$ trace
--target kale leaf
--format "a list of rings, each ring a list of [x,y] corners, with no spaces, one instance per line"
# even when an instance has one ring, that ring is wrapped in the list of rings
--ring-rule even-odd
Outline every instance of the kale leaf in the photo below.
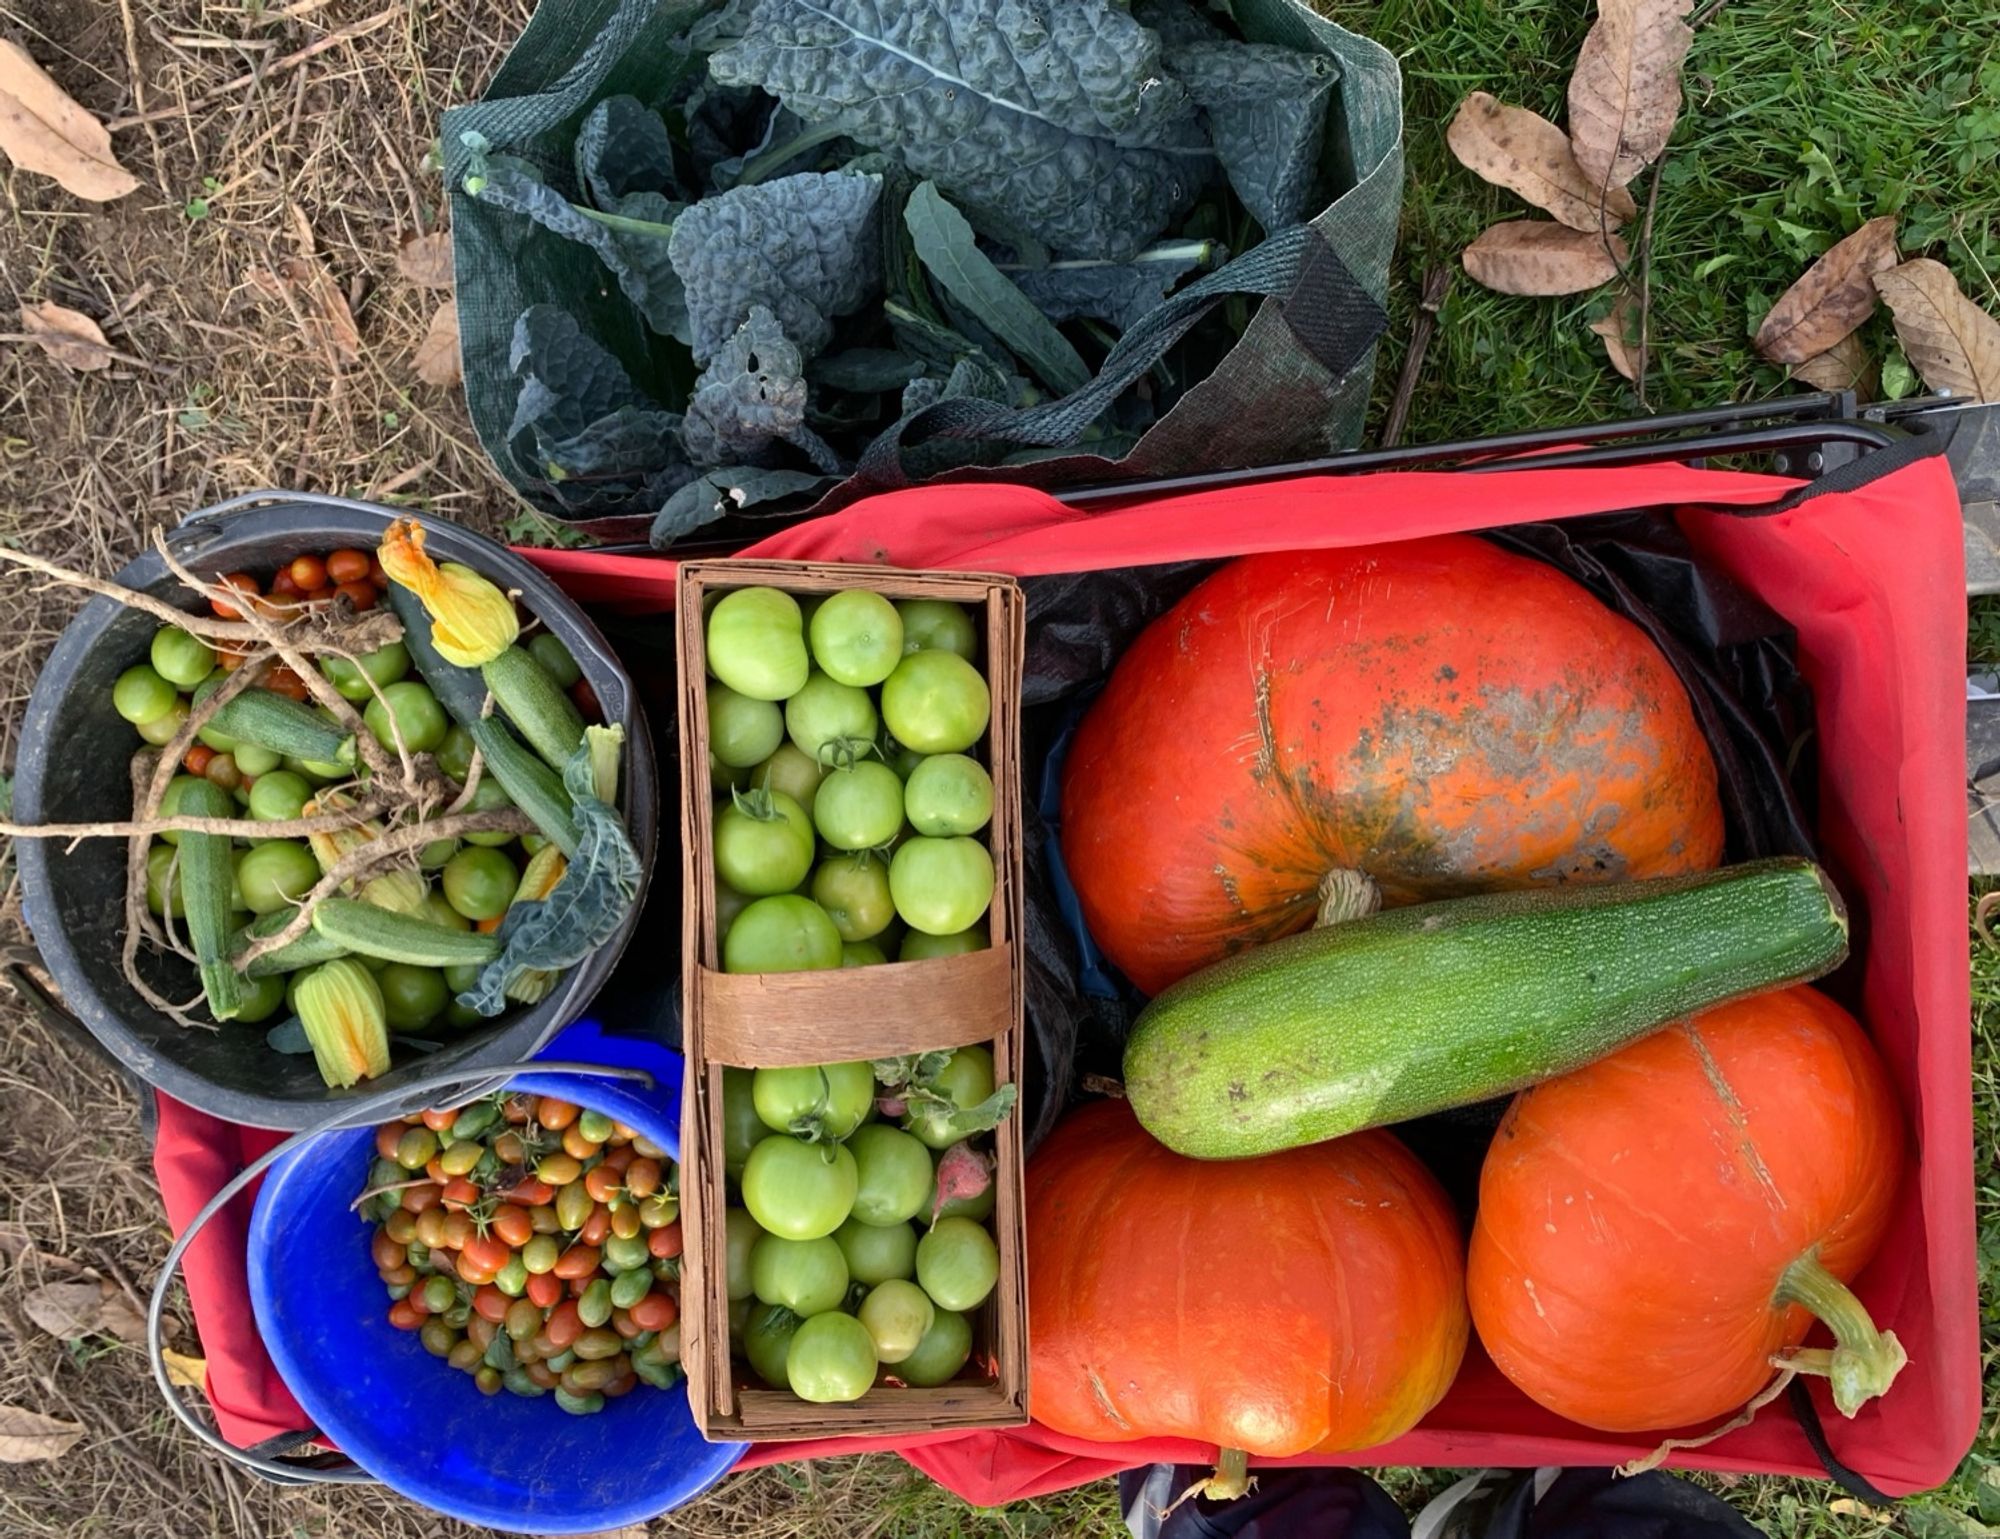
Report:
[[[672,140],[662,117],[632,96],[612,96],[601,101],[589,112],[579,130],[575,148],[577,180],[600,210],[617,212],[627,196],[642,192],[663,194],[671,201],[685,201],[685,191],[677,180]]]
[[[1102,321],[1122,333],[1160,302],[1184,276],[1221,260],[1221,250],[1212,242],[1183,242],[1151,249],[1129,264],[1074,262],[1011,273],[1012,280],[1050,322],[1060,324],[1083,317]]]
[[[808,392],[800,351],[787,338],[775,313],[761,305],[753,305],[745,323],[714,357],[696,385],[682,426],[682,440],[690,459],[699,466],[766,464],[780,442],[793,444],[823,473],[838,474],[842,467],[838,456],[805,425]]]
[[[744,34],[710,57],[711,76],[724,85],[762,87],[808,123],[831,123],[862,144],[888,152],[968,205],[1028,230],[1064,254],[1119,260],[1131,257],[1184,211],[1215,164],[1186,91],[1161,67],[1159,38],[1112,0],[759,0]]]
[[[663,548],[725,515],[743,512],[768,502],[793,499],[808,500],[832,486],[835,478],[780,468],[734,466],[708,471],[672,493],[660,508],[650,533],[651,544]]]
[[[692,350],[697,363],[707,364],[761,305],[773,312],[786,336],[808,359],[823,350],[833,335],[832,319],[855,312],[879,294],[880,268],[876,219],[881,188],[880,177],[836,172],[798,174],[706,197],[678,216],[666,250],[685,287]]]
[[[1329,106],[1338,77],[1334,62],[1324,57],[1274,45],[1217,41],[1185,44],[1167,50],[1166,64],[1199,105],[1230,185],[1249,212],[1268,233],[1302,222],[1317,171]]]

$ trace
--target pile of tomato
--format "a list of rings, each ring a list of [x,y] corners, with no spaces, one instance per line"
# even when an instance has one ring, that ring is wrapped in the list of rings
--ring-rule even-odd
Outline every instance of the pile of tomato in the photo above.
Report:
[[[665,1389],[679,1379],[679,1281],[682,1246],[676,1164],[642,1134],[600,1113],[551,1097],[505,1093],[378,1127],[363,1212],[376,1220],[371,1254],[390,1296],[389,1323],[419,1334],[426,1350],[472,1376],[482,1394],[549,1395],[571,1414],[590,1414],[643,1383]]]

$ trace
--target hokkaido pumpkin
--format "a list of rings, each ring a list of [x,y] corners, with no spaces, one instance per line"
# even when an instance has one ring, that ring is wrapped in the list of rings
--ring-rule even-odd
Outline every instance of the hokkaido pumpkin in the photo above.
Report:
[[[1221,568],[1139,636],[1078,728],[1066,762],[1062,795],[1062,851],[1092,936],[1135,984],[1150,995],[1228,954],[1308,927],[1330,872],[1364,871],[1390,905],[1562,882],[1624,880],[1710,869],[1722,857],[1723,827],[1714,763],[1681,683],[1649,637],[1558,570],[1465,535],[1358,548],[1250,556]]]
[[[1218,1164],[1178,1156],[1149,1137],[1122,1102],[1084,1106],[1064,1121],[1031,1162],[1027,1175],[1031,1366],[1035,1418],[1062,1433],[1109,1442],[1173,1435],[1219,1446],[1219,1472],[1205,1489],[1215,1497],[1241,1494],[1248,1457],[1369,1448],[1407,1431],[1442,1397],[1455,1376],[1469,1335],[1459,1226],[1436,1180],[1390,1133],[1373,1131],[1281,1153]]]
[[[1799,1371],[1828,1375],[1835,1404],[1846,1415],[1887,1389],[1906,1359],[1893,1333],[1879,1332],[1848,1287],[1882,1240],[1904,1165],[1901,1119],[1880,1062],[1856,1020],[1822,993],[1797,987],[1706,1011],[1574,1073],[1521,1093],[1505,1115],[1484,1163],[1468,1269],[1471,1307],[1481,1341],[1500,1370],[1538,1404],[1589,1427],[1620,1432],[1689,1427],[1733,1412],[1772,1377],[1774,1358]],[[1799,1350],[1817,1318],[1832,1330],[1834,1347]]]

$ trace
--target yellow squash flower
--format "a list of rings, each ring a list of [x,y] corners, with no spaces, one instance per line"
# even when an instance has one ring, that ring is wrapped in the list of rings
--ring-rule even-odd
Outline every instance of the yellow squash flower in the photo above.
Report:
[[[390,580],[414,592],[433,622],[433,642],[440,655],[457,666],[476,669],[515,643],[519,627],[513,602],[501,588],[471,568],[454,562],[435,563],[424,551],[425,530],[413,520],[397,520],[386,533],[377,553]]]

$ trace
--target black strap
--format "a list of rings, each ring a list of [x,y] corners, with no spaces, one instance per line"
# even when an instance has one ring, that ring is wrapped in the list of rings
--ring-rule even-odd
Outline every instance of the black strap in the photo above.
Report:
[[[1796,1376],[1787,1388],[1788,1403],[1810,1446],[1831,1480],[1860,1500],[1883,1507],[1894,1506],[1895,1500],[1840,1460],[1832,1451],[1806,1379]]]
[[[1764,517],[1786,512],[1825,495],[1856,491],[1924,459],[1945,455],[1961,421],[1955,414],[1944,418],[1912,417],[1907,436],[1884,447],[1867,451],[1837,466],[1770,503],[1749,507],[1719,507],[1713,510],[1745,517]]]
[[[970,398],[946,400],[907,416],[880,435],[863,455],[856,478],[881,489],[912,484],[901,458],[904,446],[928,439],[977,439],[1028,447],[1060,447],[1076,441],[1126,389],[1130,388],[1219,303],[1237,293],[1282,300],[1282,312],[1304,351],[1336,378],[1345,375],[1387,329],[1387,312],[1361,285],[1321,235],[1307,224],[1285,230],[1155,306],[1128,330],[1112,350],[1094,380],[1067,397],[1023,409]]]

